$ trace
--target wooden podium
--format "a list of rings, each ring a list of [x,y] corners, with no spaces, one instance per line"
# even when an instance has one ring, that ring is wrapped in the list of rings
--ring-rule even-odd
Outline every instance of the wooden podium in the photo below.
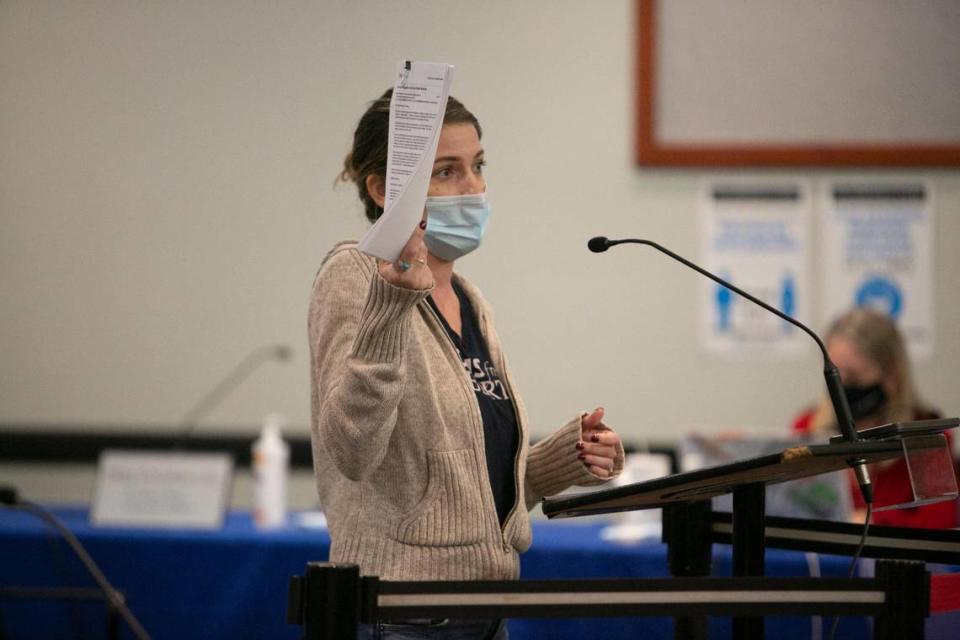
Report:
[[[733,575],[739,577],[763,577],[768,520],[765,516],[765,489],[767,485],[845,469],[859,463],[871,464],[904,456],[902,439],[895,439],[790,447],[781,452],[588,494],[543,500],[543,512],[551,518],[604,514],[650,508],[664,508],[664,540],[668,545],[668,558],[673,576],[706,576],[710,574],[711,541],[725,541],[722,534],[726,532],[733,547]],[[960,557],[960,532],[928,532],[910,530],[908,535],[894,531],[887,534],[916,541],[922,551],[905,555],[899,547],[888,548],[875,544],[871,550],[874,557],[941,560]],[[848,535],[846,549],[853,550],[850,525],[826,522],[819,526],[809,521],[781,519],[785,525],[803,523],[810,545],[794,541],[793,549],[821,550],[816,534]],[[733,619],[733,637],[739,639],[762,638],[764,634],[763,617],[740,617]],[[705,638],[705,620],[701,617],[677,618],[676,638]],[[733,493],[732,522],[725,523],[712,512],[709,498]],[[924,609],[921,617],[912,621],[912,633],[923,628]],[[921,548],[928,542],[930,549],[926,554]],[[944,446],[931,444],[930,449]],[[836,544],[830,552],[838,552]]]
[[[676,474],[645,482],[569,497],[546,498],[543,502],[543,511],[549,517],[568,517],[620,512],[650,508],[660,508],[675,504],[701,500],[749,489],[845,469],[855,462],[874,463],[901,457],[903,452],[900,440],[812,445],[792,447],[778,453],[746,459],[714,467]],[[762,498],[756,508],[762,515],[763,505]]]
[[[567,517],[650,508],[664,508],[664,532],[672,578],[648,579],[396,582],[360,575],[359,566],[333,563],[308,563],[305,575],[290,578],[288,622],[303,626],[303,637],[309,640],[349,640],[356,638],[358,623],[409,618],[453,618],[676,616],[675,637],[690,640],[706,637],[706,615],[732,615],[734,638],[753,640],[764,637],[763,616],[769,615],[865,615],[874,617],[874,639],[923,638],[925,618],[930,610],[930,577],[921,560],[956,562],[960,555],[960,531],[897,530],[889,527],[872,527],[862,553],[872,557],[903,559],[877,562],[876,578],[763,578],[765,545],[833,553],[852,553],[858,546],[862,527],[844,523],[826,523],[783,518],[764,518],[765,485],[843,469],[853,464],[880,462],[904,455],[899,439],[881,441],[799,446],[774,454],[589,494],[544,500],[542,509],[550,517]],[[734,578],[710,577],[711,543],[733,542]],[[734,514],[713,514],[709,498],[730,492],[734,495]]]

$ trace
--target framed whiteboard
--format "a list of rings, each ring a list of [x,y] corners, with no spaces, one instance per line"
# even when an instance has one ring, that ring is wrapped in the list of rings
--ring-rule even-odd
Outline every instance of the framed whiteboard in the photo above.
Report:
[[[960,6],[955,0],[848,0],[842,2],[779,0],[699,0],[680,2],[636,0],[637,40],[636,89],[636,162],[644,166],[960,166]]]

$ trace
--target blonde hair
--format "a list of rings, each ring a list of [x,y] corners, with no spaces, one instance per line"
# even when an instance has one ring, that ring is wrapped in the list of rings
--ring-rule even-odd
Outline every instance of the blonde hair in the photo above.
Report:
[[[864,307],[858,307],[837,318],[830,327],[826,336],[827,343],[833,338],[842,338],[847,340],[868,359],[879,366],[885,377],[893,373],[896,382],[895,392],[889,396],[884,407],[883,422],[911,421],[920,405],[904,340],[892,319],[886,314]],[[837,431],[836,416],[826,393],[816,408],[811,421],[812,432]]]

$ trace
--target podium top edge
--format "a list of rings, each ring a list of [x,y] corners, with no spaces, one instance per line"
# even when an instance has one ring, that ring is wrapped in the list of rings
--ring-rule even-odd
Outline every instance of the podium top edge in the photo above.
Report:
[[[773,484],[840,470],[849,466],[851,461],[877,462],[903,455],[899,439],[849,443],[800,445],[783,451],[698,470],[683,472],[646,481],[573,496],[548,497],[542,500],[543,513],[549,518],[599,514],[661,507],[671,504],[704,500],[728,493],[737,487],[752,484]]]

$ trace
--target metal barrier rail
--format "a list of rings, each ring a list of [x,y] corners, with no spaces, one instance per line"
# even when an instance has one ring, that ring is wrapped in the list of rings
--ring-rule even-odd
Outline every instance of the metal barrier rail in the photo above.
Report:
[[[910,560],[956,564],[960,558],[960,530],[917,529],[913,528],[871,525],[862,553],[863,557]],[[858,546],[863,533],[863,525],[859,524],[780,517],[768,516],[764,519],[764,545],[768,547],[842,555],[852,555]],[[733,542],[733,517],[729,512],[711,512],[709,516],[710,528],[709,535],[711,543],[729,543]]]
[[[923,638],[925,618],[929,610],[929,575],[922,563],[906,561],[879,561],[876,578],[765,578],[761,577],[586,580],[395,582],[360,576],[357,565],[329,563],[308,563],[305,575],[291,578],[289,596],[288,623],[302,625],[304,640],[354,640],[360,622],[409,618],[494,618],[527,617],[574,618],[622,616],[688,616],[711,615],[754,616],[779,615],[868,615],[875,618],[874,639]]]

